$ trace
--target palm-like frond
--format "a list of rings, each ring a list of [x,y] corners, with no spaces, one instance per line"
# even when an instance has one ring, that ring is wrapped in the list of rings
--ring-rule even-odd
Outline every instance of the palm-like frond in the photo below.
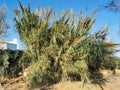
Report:
[[[119,12],[120,10],[120,0],[111,0],[110,4],[109,2],[107,6],[106,4],[104,7],[106,9],[108,9],[112,11]]]
[[[56,14],[56,12],[54,12],[54,21],[50,27],[50,21],[52,13],[52,10],[49,8],[42,10],[41,11],[38,5],[38,12],[31,12],[30,10],[30,6],[27,7],[29,8],[23,8],[23,7],[19,1],[22,12],[22,14],[20,17],[20,12],[18,9],[14,9],[16,17],[14,19],[16,23],[16,27],[17,31],[19,34],[22,41],[26,44],[29,56],[30,56],[33,62],[38,64],[37,67],[34,67],[36,71],[32,70],[31,77],[30,77],[34,82],[34,79],[41,79],[37,81],[43,81],[47,82],[47,81],[46,77],[53,81],[57,81],[61,79],[63,75],[64,76],[68,79],[73,78],[74,80],[77,76],[83,80],[83,82],[87,80],[87,76],[90,70],[99,70],[103,63],[104,62],[110,59],[109,57],[114,57],[113,53],[115,52],[115,46],[117,46],[117,44],[111,43],[106,41],[106,39],[108,27],[102,30],[100,30],[94,33],[95,34],[90,34],[90,32],[94,23],[96,19],[92,18],[93,14],[93,12],[91,16],[82,16],[82,12],[78,17],[78,19],[76,23],[75,20],[73,11],[69,12],[67,11],[63,11],[62,14],[61,18],[57,19]],[[33,74],[37,72],[37,75]],[[75,77],[71,76],[75,74]]]

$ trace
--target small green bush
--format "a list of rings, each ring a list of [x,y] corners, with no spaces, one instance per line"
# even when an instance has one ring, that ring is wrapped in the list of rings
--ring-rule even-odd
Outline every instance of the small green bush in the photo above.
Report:
[[[59,66],[57,66],[52,65],[51,67],[52,62],[51,64],[51,62],[46,59],[48,59],[45,55],[41,55],[40,59],[43,59],[40,61],[35,62],[37,63],[32,64],[33,66],[31,70],[29,71],[28,78],[30,82],[34,85],[38,84],[36,83],[41,83],[41,82],[45,84],[46,83],[53,83],[57,82],[61,80],[62,73],[60,68],[57,67]]]
[[[22,67],[20,61],[21,63],[21,56],[23,55],[23,51],[20,51],[16,50],[18,51],[6,50],[0,50],[0,76],[9,77],[7,78],[12,78],[17,77],[20,71],[22,71]]]
[[[116,68],[119,69],[120,69],[120,58],[117,58],[116,61]]]

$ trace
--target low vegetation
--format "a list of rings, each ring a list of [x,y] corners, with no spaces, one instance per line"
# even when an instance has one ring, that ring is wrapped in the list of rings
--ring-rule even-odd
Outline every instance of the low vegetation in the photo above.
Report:
[[[5,77],[12,78],[18,77],[19,72],[23,71],[22,70],[22,66],[20,62],[21,61],[21,57],[23,53],[23,51],[19,51],[5,50],[0,50],[0,76],[3,77],[1,76]]]

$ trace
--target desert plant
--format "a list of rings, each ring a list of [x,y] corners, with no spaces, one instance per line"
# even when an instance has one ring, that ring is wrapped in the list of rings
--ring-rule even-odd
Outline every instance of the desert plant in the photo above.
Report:
[[[48,83],[60,81],[61,79],[74,80],[78,80],[78,79],[83,81],[83,83],[86,82],[91,71],[95,71],[100,69],[102,65],[102,62],[110,60],[106,58],[112,56],[115,51],[114,47],[118,44],[111,43],[106,41],[106,39],[108,27],[102,30],[98,31],[93,34],[90,34],[90,32],[94,23],[96,19],[92,18],[95,12],[95,11],[89,16],[83,16],[81,12],[78,16],[78,18],[76,22],[75,20],[74,11],[67,12],[69,11],[63,11],[62,14],[61,18],[57,19],[56,18],[56,12],[54,12],[54,21],[50,23],[51,16],[53,11],[49,8],[42,10],[41,11],[39,6],[38,5],[38,9],[33,12],[30,11],[30,5],[26,8],[23,7],[20,2],[19,2],[21,10],[18,9],[14,9],[15,15],[14,22],[15,20],[16,25],[16,29],[19,34],[21,39],[25,44],[27,47],[28,55],[31,59],[31,65],[33,69],[30,72],[28,76],[30,81],[35,84],[39,82],[43,82]]]

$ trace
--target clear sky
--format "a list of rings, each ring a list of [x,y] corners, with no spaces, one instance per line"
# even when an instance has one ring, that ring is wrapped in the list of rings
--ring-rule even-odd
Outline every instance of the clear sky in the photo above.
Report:
[[[61,11],[64,10],[69,10],[73,9],[75,13],[76,17],[80,11],[83,11],[83,14],[88,15],[96,8],[101,8],[103,4],[104,5],[108,4],[111,0],[20,0],[23,6],[27,6],[28,2],[30,3],[32,11],[36,8],[37,8],[37,5],[40,4],[40,7],[43,8],[49,7],[52,8],[52,9],[57,11],[57,14],[58,16],[61,15]],[[120,43],[120,34],[119,27],[120,17],[120,13],[115,13],[107,10],[101,9],[94,15],[95,16],[93,17],[97,19],[97,20],[93,27],[93,31],[96,31],[102,28],[104,28],[104,26],[109,25],[109,34],[108,38],[114,42],[116,43]],[[13,23],[14,14],[13,9],[15,8],[19,8],[19,4],[18,4],[17,0],[0,0],[0,5],[2,4],[6,4],[8,8],[7,19],[8,25],[9,23],[10,29],[9,27],[8,37],[5,38],[6,41],[10,41],[14,38],[19,38],[19,37],[15,30],[14,21]],[[19,44],[19,49],[20,49],[24,48],[22,47],[20,41],[19,40],[20,46]],[[85,12],[86,5],[88,8],[88,12]]]

